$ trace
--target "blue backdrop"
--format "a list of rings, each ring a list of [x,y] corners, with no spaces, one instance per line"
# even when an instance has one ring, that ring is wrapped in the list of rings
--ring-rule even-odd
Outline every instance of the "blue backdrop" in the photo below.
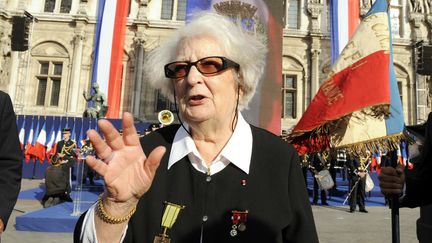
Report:
[[[32,127],[34,131],[33,136],[33,141],[36,141],[37,137],[42,129],[44,124],[47,136],[46,140],[48,143],[52,131],[56,132],[65,128],[71,128],[71,139],[76,140],[78,145],[81,146],[80,141],[86,138],[86,131],[89,129],[96,129],[98,132],[97,119],[93,118],[73,117],[47,116],[21,115],[17,115],[17,125],[19,133],[24,126],[25,133],[24,140],[24,145],[26,144]],[[22,174],[23,178],[35,178],[39,179],[44,178],[44,170],[50,165],[47,159],[41,163],[39,160],[34,161],[32,158],[28,163],[23,158],[23,172]],[[144,134],[144,130],[150,127],[151,123],[143,122],[138,122],[134,124],[140,134]],[[108,119],[117,129],[121,129],[121,119]]]

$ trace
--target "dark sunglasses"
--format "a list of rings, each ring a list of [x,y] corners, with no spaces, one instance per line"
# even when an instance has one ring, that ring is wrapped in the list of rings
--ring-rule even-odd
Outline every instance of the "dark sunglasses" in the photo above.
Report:
[[[206,57],[198,60],[194,62],[182,61],[178,61],[167,64],[164,66],[165,76],[168,78],[182,78],[186,76],[189,72],[191,67],[195,66],[200,73],[205,75],[206,74],[215,74],[220,72],[228,68],[235,67],[233,68],[239,69],[240,65],[235,62],[230,60],[227,58],[219,56],[209,56],[211,57]]]

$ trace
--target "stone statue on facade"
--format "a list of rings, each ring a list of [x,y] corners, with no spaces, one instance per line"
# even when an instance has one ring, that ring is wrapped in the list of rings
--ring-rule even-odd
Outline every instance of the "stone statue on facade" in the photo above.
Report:
[[[425,12],[424,11],[423,0],[411,0],[410,3],[411,1],[412,12],[421,13]]]
[[[363,0],[362,3],[362,4],[364,8],[368,8],[369,9],[372,5],[373,4],[372,0]]]
[[[425,0],[425,3],[427,7],[427,13],[432,14],[432,0]]]
[[[93,102],[92,105],[87,107],[83,114],[83,117],[98,118],[104,118],[108,110],[108,107],[106,103],[106,96],[100,91],[99,86],[96,82],[92,86],[94,92],[92,96],[92,94],[87,94],[84,90],[83,94],[84,98],[88,103],[89,101]]]
[[[11,57],[11,48],[10,35],[4,33],[1,35],[0,42],[0,84],[7,83],[7,80],[9,80],[9,76]]]

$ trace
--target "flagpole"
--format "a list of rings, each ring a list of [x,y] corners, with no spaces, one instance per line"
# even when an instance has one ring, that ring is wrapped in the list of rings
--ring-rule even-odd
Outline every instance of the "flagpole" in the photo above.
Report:
[[[392,238],[392,243],[400,243],[400,234],[399,213],[399,195],[392,195],[390,199],[391,216]],[[396,168],[398,161],[396,149],[388,152],[387,156],[390,158],[386,160],[387,163],[383,166],[390,166],[394,168]]]

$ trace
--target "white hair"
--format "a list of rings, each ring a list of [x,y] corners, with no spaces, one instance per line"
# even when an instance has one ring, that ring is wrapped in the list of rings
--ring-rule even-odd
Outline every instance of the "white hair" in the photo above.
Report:
[[[255,92],[257,85],[263,74],[266,62],[267,47],[264,35],[257,33],[252,33],[242,28],[240,23],[236,23],[231,19],[213,12],[202,12],[197,14],[191,22],[178,30],[174,36],[169,38],[165,43],[151,51],[146,58],[144,66],[145,80],[151,84],[155,89],[160,89],[163,95],[173,101],[174,97],[173,92],[173,87],[171,79],[166,78],[164,72],[164,65],[171,62],[176,61],[177,47],[182,40],[200,36],[208,36],[214,38],[224,50],[228,58],[234,61],[240,65],[238,76],[238,80],[240,88],[243,94],[239,101],[239,111],[247,107]]]

